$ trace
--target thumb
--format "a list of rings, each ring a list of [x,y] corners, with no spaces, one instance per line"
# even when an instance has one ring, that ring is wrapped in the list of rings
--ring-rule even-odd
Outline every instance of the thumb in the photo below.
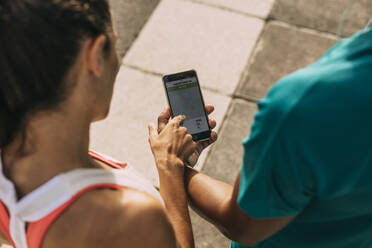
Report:
[[[151,137],[158,136],[158,133],[156,128],[154,124],[152,123],[151,122],[148,126],[149,132],[149,136]]]

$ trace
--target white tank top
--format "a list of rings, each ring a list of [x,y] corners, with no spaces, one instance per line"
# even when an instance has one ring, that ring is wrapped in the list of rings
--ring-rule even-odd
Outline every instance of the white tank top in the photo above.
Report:
[[[135,189],[151,195],[160,201],[164,205],[163,201],[159,193],[149,181],[137,172],[134,168],[129,165],[122,169],[78,169],[63,173],[56,176],[18,201],[13,183],[4,176],[3,171],[1,151],[0,149],[0,198],[5,206],[8,208],[10,219],[10,234],[14,243],[17,248],[27,248],[26,227],[26,222],[34,222],[44,218],[65,203],[71,199],[79,192],[91,186],[103,184],[111,184]],[[106,159],[118,163],[119,162],[107,156],[96,153]]]

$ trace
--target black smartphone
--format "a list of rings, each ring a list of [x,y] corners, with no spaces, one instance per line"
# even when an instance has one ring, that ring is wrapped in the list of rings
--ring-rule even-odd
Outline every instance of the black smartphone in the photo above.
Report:
[[[171,116],[174,117],[180,115],[185,115],[186,118],[181,125],[188,129],[188,133],[192,135],[194,141],[208,140],[211,134],[211,130],[209,126],[207,112],[206,114],[204,101],[202,95],[200,86],[196,71],[192,70],[184,72],[163,76],[163,80],[166,93],[171,112]]]

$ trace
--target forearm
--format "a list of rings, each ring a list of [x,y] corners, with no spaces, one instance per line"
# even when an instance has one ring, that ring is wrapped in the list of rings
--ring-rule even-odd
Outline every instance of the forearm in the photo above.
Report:
[[[188,207],[187,200],[187,195],[184,187],[183,178],[179,178],[171,174],[165,172],[159,172],[160,188],[160,193],[164,201],[168,216],[173,227],[175,231],[177,241],[182,248],[190,248],[194,247],[194,242],[191,223]]]
[[[231,231],[232,221],[229,215],[229,204],[233,195],[233,188],[232,186],[221,181],[216,180],[191,168],[187,167],[185,174],[185,184],[189,199],[190,204],[198,213],[211,222],[215,224],[217,228],[221,230],[226,236],[230,237]]]

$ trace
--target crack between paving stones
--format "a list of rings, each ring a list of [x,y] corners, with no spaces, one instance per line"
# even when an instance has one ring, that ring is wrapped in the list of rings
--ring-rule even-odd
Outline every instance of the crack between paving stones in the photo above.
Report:
[[[218,129],[217,131],[216,129],[218,136],[221,130],[222,130],[224,126],[227,121],[228,117],[231,115],[233,106],[233,97],[230,101],[229,105],[221,121],[221,123]],[[208,152],[206,155],[204,162],[201,166],[199,170],[199,171],[204,172],[205,172],[204,168],[208,161],[211,154],[214,150],[215,144],[213,144],[208,151]]]
[[[157,72],[151,71],[141,68],[137,66],[132,65],[124,63],[120,66],[125,67],[141,72],[145,74],[147,74],[159,77],[163,77],[164,75],[164,74]],[[206,86],[201,86],[202,89],[205,90],[224,96],[231,98],[234,96],[231,94],[227,94],[216,89],[211,88]]]
[[[254,99],[253,99],[239,95],[234,95],[232,98],[232,100],[239,100],[237,99],[242,100],[244,100],[246,102],[257,104],[257,102],[260,100]]]
[[[238,96],[238,91],[244,86],[242,86],[245,82],[246,77],[249,72],[249,68],[251,64],[251,60],[254,58],[256,50],[260,42],[264,32],[268,23],[269,22],[265,21],[263,26],[260,32],[257,37],[254,45],[248,58],[243,70],[240,74],[240,77],[238,83],[235,88],[232,95],[232,98],[237,98]]]
[[[267,17],[265,19],[264,17],[252,14],[237,10],[222,6],[214,4],[202,2],[197,0],[181,0],[183,1],[190,2],[198,4],[205,6],[214,8],[229,12],[245,16],[245,17],[249,17],[258,19],[266,21]]]
[[[314,29],[313,29],[303,26],[291,24],[271,17],[270,18],[270,14],[269,17],[265,23],[265,24],[257,38],[257,39],[250,55],[245,66],[245,70],[241,73],[239,81],[232,95],[233,100],[234,99],[240,99],[244,100],[248,102],[256,103],[260,100],[243,96],[238,93],[244,83],[245,79],[249,73],[249,67],[251,66],[251,62],[255,55],[255,52],[265,31],[267,25],[272,22],[281,25],[286,26],[290,28],[296,29],[303,32],[314,34],[337,40],[337,36],[334,34],[330,32],[324,32]]]
[[[138,66],[130,65],[131,64],[122,63],[121,67],[126,67],[131,69],[139,71],[145,74],[147,74],[159,77],[163,77],[164,75],[162,73],[150,71],[139,67]]]
[[[273,17],[269,16],[266,23],[267,24],[271,22],[272,22],[280,24],[285,25],[292,28],[297,29],[304,32],[316,34],[337,40],[337,36],[336,34],[329,31],[323,31],[311,28],[306,26],[295,24],[290,23],[277,19]],[[341,36],[341,38],[346,38],[349,36]]]

